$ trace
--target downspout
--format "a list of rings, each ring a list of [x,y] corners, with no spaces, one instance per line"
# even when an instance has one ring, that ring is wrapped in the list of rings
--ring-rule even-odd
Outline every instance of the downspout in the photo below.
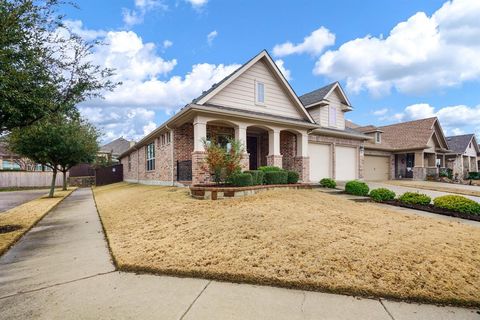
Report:
[[[172,186],[175,186],[174,175],[174,131],[166,125],[165,124],[165,128],[170,131],[170,135],[171,151],[171,180]]]

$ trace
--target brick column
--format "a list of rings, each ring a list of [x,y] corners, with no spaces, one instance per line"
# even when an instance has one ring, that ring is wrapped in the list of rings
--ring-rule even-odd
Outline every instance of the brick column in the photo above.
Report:
[[[209,182],[210,180],[210,175],[208,171],[208,169],[205,162],[206,152],[202,151],[194,151],[192,154],[192,185],[200,184]]]
[[[309,182],[310,164],[310,157],[305,157],[299,156],[294,158],[294,161],[295,171],[299,173],[299,180],[305,183]]]
[[[249,153],[243,153],[242,156],[240,164],[241,168],[242,171],[249,170]]]
[[[275,166],[281,168],[282,168],[282,160],[283,156],[281,155],[269,155],[265,158],[267,158],[267,166]]]

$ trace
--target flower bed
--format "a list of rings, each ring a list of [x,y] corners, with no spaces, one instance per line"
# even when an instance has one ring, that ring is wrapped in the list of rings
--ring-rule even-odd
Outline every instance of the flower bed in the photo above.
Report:
[[[221,185],[195,185],[190,187],[190,193],[193,198],[205,200],[215,200],[227,198],[238,197],[242,197],[258,193],[262,191],[280,189],[310,189],[319,186],[315,184],[301,183],[296,184],[290,184],[268,185],[259,185],[243,187],[236,187]]]

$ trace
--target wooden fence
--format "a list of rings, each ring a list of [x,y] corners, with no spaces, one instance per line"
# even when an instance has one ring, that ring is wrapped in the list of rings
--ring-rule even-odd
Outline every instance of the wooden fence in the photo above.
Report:
[[[53,172],[46,172],[12,171],[6,171],[4,172],[0,171],[0,188],[6,188],[29,187],[46,187],[50,186]],[[57,186],[61,186],[63,181],[63,177],[61,173],[57,174],[56,183]]]

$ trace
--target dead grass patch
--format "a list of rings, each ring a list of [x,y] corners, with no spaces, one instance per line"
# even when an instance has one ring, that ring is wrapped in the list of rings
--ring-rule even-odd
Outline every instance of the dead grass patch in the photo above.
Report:
[[[15,228],[10,232],[0,233],[0,255],[7,251],[19,238],[29,230],[52,209],[73,191],[76,188],[70,188],[66,191],[56,190],[54,198],[47,198],[46,196],[30,201],[0,214],[0,228],[15,225],[21,228]]]
[[[440,185],[440,182],[437,182],[434,184],[430,182],[418,181],[400,181],[390,180],[385,183],[389,184],[407,187],[411,187],[420,189],[450,193],[480,197],[480,190],[473,190],[459,187],[461,186],[456,187],[455,184],[443,183],[445,186]]]
[[[357,203],[313,190],[282,190],[268,191],[249,197],[216,201],[193,200],[186,189],[138,185],[122,183],[108,186],[94,188],[96,201],[115,261],[120,269],[212,278],[221,280],[238,281],[367,296],[378,296],[402,299],[475,306],[480,306],[480,229],[453,222],[400,213],[371,204]]]

